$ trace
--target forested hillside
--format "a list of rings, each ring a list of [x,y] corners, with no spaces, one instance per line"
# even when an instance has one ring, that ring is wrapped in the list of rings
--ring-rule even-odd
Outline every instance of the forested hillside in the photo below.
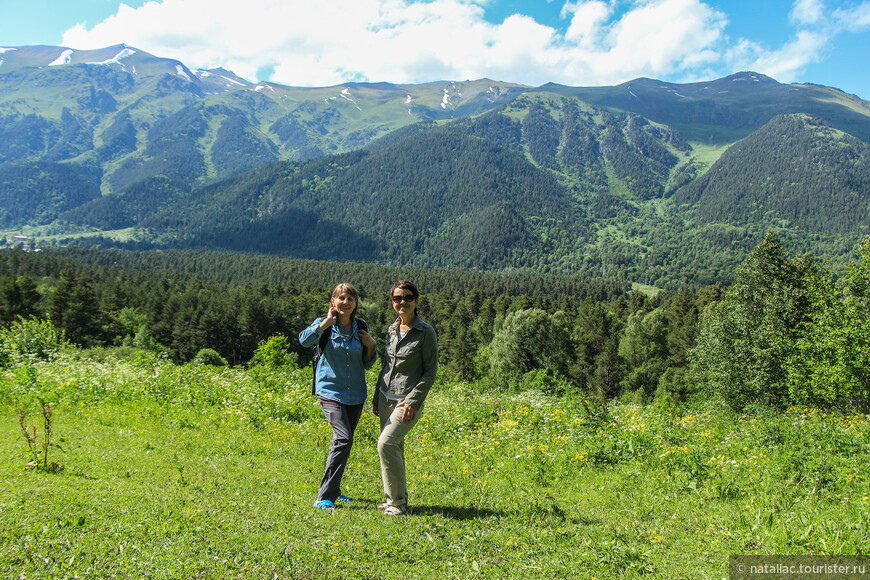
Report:
[[[259,343],[278,333],[292,338],[324,310],[330,289],[340,281],[352,281],[362,292],[361,314],[368,319],[372,333],[381,340],[395,315],[388,303],[388,288],[397,278],[413,278],[427,294],[420,312],[446,334],[441,337],[443,363],[469,377],[478,375],[474,361],[478,348],[491,340],[496,317],[521,309],[537,308],[550,312],[562,309],[575,313],[580,306],[626,300],[625,288],[615,280],[586,279],[551,276],[413,269],[359,264],[318,262],[239,253],[169,251],[140,253],[68,249],[36,253],[11,250],[0,252],[0,317],[7,327],[21,317],[35,316],[48,319],[73,342],[84,347],[123,346],[168,353],[177,362],[191,360],[201,349],[213,349],[233,364],[249,362]],[[304,362],[311,354],[294,340],[288,345]]]
[[[868,151],[865,143],[807,116],[778,117],[712,161],[671,129],[630,114],[614,115],[572,99],[529,94],[494,112],[441,126],[428,124],[377,141],[364,150],[305,163],[275,164],[199,190],[190,199],[169,207],[140,223],[160,245],[274,253],[308,258],[382,262],[430,267],[496,269],[511,268],[568,274],[620,275],[630,280],[676,289],[685,284],[705,285],[731,281],[736,267],[770,227],[780,230],[783,242],[795,251],[808,251],[844,264],[867,229]]]
[[[727,150],[705,175],[680,189],[675,196],[675,202],[693,208],[696,217],[706,222],[716,221],[742,227],[757,224],[795,226],[814,234],[866,233],[870,222],[868,195],[870,191],[870,149],[866,143],[806,116],[777,117],[759,130]]]
[[[203,190],[186,204],[173,206],[142,224],[146,228],[174,235],[180,244],[248,251],[283,253],[302,257],[385,262],[401,264],[499,269],[508,266],[534,266],[559,239],[547,244],[546,232],[557,223],[571,239],[585,238],[584,222],[568,192],[553,176],[532,166],[523,156],[480,139],[450,131],[434,131],[375,151],[353,153],[304,164],[275,165]]]
[[[643,402],[658,398],[680,401],[716,397],[739,411],[748,407],[783,408],[795,404],[865,408],[870,397],[870,314],[867,306],[870,283],[870,237],[840,278],[809,256],[790,256],[774,233],[769,233],[737,269],[735,283],[725,290],[721,285],[650,296],[626,288],[614,279],[461,272],[319,262],[236,253],[171,251],[137,253],[110,251],[63,250],[37,253],[8,250],[0,253],[0,364],[24,353],[42,357],[59,333],[73,344],[95,350],[92,356],[136,356],[135,352],[169,357],[179,363],[200,359],[211,364],[250,364],[264,344],[304,364],[311,355],[294,337],[327,307],[329,290],[339,281],[351,281],[361,289],[360,312],[381,345],[395,317],[387,290],[397,278],[413,278],[424,292],[419,314],[437,330],[441,372],[487,389],[518,391],[530,389]]]

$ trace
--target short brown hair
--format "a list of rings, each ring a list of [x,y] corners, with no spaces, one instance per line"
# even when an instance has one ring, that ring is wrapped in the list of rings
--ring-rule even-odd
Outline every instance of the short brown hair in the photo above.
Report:
[[[343,293],[349,294],[354,298],[356,305],[351,314],[351,318],[354,318],[357,312],[359,305],[359,294],[355,287],[350,284],[346,283],[339,283],[335,288],[331,294],[331,298],[334,298]]]
[[[405,280],[400,280],[392,286],[390,291],[391,297],[396,289],[409,290],[412,294],[415,301],[419,300],[419,292],[416,286],[412,282]]]

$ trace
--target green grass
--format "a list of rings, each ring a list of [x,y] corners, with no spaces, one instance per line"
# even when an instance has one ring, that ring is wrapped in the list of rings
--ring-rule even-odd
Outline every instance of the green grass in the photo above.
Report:
[[[770,417],[734,416],[716,407],[694,409],[666,406],[595,405],[540,394],[482,394],[458,382],[439,382],[428,400],[424,415],[406,443],[411,509],[407,518],[386,518],[374,506],[382,497],[376,450],[377,420],[368,412],[361,421],[343,491],[356,501],[331,513],[311,508],[331,435],[310,393],[310,371],[287,369],[226,369],[174,365],[144,356],[133,362],[68,358],[37,366],[34,380],[22,367],[5,371],[0,380],[0,509],[0,577],[302,578],[634,578],[722,578],[728,575],[728,556],[734,554],[864,554],[870,542],[870,470],[865,459],[870,446],[870,416],[836,416],[805,408]],[[24,468],[31,458],[18,428],[16,407],[37,393],[54,401],[54,442],[49,459],[65,466],[59,473]]]
[[[82,239],[100,236],[123,242],[137,239],[141,237],[139,232],[133,227],[115,230],[90,230],[86,228],[73,226],[67,227],[57,224],[38,226],[23,226],[18,229],[12,229],[0,231],[0,236],[10,239],[15,235],[25,235],[37,240],[37,246],[56,244],[59,240],[76,239]]]
[[[695,160],[704,164],[704,168],[702,174],[708,170],[734,142],[723,145],[714,145],[698,142],[691,142],[692,149],[692,154],[690,159]]]
[[[632,290],[640,292],[649,297],[654,297],[658,295],[661,291],[661,289],[647,284],[636,283],[632,283],[631,286]]]

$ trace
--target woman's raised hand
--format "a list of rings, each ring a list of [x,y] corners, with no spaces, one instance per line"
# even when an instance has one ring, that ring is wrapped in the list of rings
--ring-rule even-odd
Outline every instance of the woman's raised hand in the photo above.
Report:
[[[334,304],[335,303],[331,303],[328,313],[326,316],[321,322],[319,326],[322,331],[332,326],[336,323],[338,319],[339,313]]]

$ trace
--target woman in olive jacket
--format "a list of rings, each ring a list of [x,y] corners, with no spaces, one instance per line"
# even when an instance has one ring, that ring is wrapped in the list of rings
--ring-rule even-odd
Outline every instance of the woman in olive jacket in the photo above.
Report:
[[[404,515],[407,510],[407,489],[404,444],[405,437],[421,417],[425,399],[435,380],[438,364],[438,350],[435,330],[418,316],[419,293],[415,285],[408,281],[402,280],[393,285],[390,298],[399,318],[389,327],[382,369],[376,387],[373,400],[373,411],[380,419],[381,431],[377,446],[380,459],[385,499],[378,507],[384,510],[384,515]]]

